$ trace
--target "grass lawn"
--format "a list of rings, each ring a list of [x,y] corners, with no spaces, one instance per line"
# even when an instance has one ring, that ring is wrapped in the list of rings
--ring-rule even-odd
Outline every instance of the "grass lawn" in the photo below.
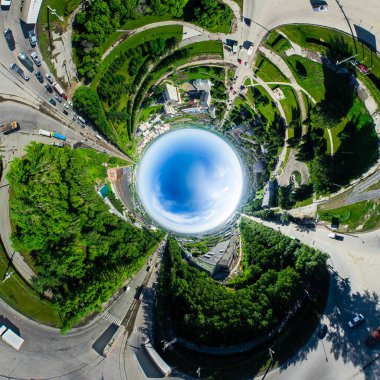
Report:
[[[297,99],[293,89],[289,86],[283,85],[284,86],[279,86],[283,93],[284,93],[285,99],[281,100],[280,102],[284,110],[287,123],[289,124],[294,118],[294,113],[298,111],[299,107]]]
[[[207,79],[220,81],[224,82],[225,78],[225,72],[224,68],[220,67],[206,66],[196,66],[198,67],[187,68],[176,73],[171,76],[170,79],[179,83],[180,83],[197,79]]]
[[[372,230],[380,227],[380,201],[378,200],[374,201],[364,201],[349,205],[334,209],[324,211],[320,211],[319,206],[318,208],[320,219],[326,221],[330,221],[334,217],[339,218],[340,225],[348,225],[350,231],[355,230],[357,227],[362,225],[363,227],[362,231]]]
[[[314,62],[300,56],[293,55],[286,58],[286,60],[296,79],[299,84],[315,99],[317,103],[325,98],[325,73],[331,71],[325,68],[325,71],[321,64]],[[307,74],[305,77],[300,77],[297,73],[295,69],[297,62],[299,62],[305,67]],[[330,73],[333,75],[333,72]]]
[[[340,46],[346,46],[347,56],[358,54],[356,59],[363,62],[367,67],[372,68],[370,76],[365,76],[357,71],[358,78],[364,82],[380,107],[380,59],[377,54],[364,44],[353,38],[349,35],[332,29],[313,25],[298,25],[296,24],[283,26],[279,28],[282,31],[293,41],[301,46],[324,53],[328,51],[331,46],[338,42]]]
[[[296,202],[296,204],[291,208],[295,208],[307,206],[313,203],[313,198],[312,196],[310,197],[303,200],[304,201]]]
[[[252,103],[256,105],[257,110],[263,115],[269,124],[271,124],[274,120],[275,116],[278,112],[278,111],[277,107],[272,105],[272,99],[266,91],[260,85],[254,87],[256,91],[258,91],[260,95],[255,97],[252,92],[253,87],[249,88],[247,92],[247,97]],[[266,98],[269,103],[265,104],[260,101],[258,101],[257,97],[262,98]]]
[[[289,41],[281,35],[275,31],[272,31],[268,36],[264,42],[264,45],[268,48],[280,54],[291,48],[291,45]]]
[[[259,54],[256,61],[255,65],[256,67],[255,74],[260,78],[266,82],[289,82],[285,75],[271,62],[265,57],[261,54]]]
[[[55,9],[58,14],[66,19],[71,12],[78,6],[82,3],[82,0],[44,0],[42,3],[36,27],[36,31],[38,39],[38,45],[41,51],[42,56],[49,67],[50,71],[55,74],[56,74],[53,64],[51,62],[51,58],[50,45],[48,29],[48,21],[51,29],[53,25],[60,25],[62,24],[56,16],[51,14],[51,13],[47,7],[49,6],[53,9]]]
[[[160,112],[163,110],[163,105],[155,105],[157,106],[153,106],[147,107],[142,109],[140,114],[139,121],[144,121],[148,119],[150,115]]]
[[[9,262],[1,244],[0,245],[0,275],[2,280],[6,272],[13,272],[10,278],[4,282],[0,281],[0,297],[8,304],[16,310],[27,317],[44,324],[55,326],[59,325],[60,319],[57,313],[53,310],[50,302],[40,297],[30,286],[26,284],[22,278],[17,273],[12,265],[9,266]]]
[[[290,153],[290,148],[286,148],[286,151],[284,160],[281,166],[281,170],[285,170],[284,169],[286,166]]]
[[[99,82],[105,71],[111,64],[116,57],[121,53],[125,51],[133,48],[145,42],[160,38],[166,39],[172,37],[180,37],[182,34],[183,27],[176,25],[172,25],[156,28],[150,29],[139,33],[130,37],[113,49],[111,53],[104,59],[100,65],[99,70],[95,77],[91,83],[91,87],[95,88],[98,86]]]

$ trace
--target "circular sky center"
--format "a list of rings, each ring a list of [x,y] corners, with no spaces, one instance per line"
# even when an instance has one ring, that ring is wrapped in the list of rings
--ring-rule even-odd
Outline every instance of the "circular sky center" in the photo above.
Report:
[[[165,228],[179,233],[198,234],[214,229],[229,219],[239,204],[243,188],[243,178],[242,167],[235,151],[226,141],[214,134],[205,130],[192,128],[188,128],[170,132],[157,139],[145,152],[138,168],[137,183],[139,197],[147,213],[159,224]]]

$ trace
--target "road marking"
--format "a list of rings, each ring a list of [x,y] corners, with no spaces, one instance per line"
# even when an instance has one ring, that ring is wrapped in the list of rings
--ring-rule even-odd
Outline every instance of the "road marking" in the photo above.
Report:
[[[122,321],[108,312],[109,311],[104,311],[101,316],[104,319],[119,326],[121,325]]]

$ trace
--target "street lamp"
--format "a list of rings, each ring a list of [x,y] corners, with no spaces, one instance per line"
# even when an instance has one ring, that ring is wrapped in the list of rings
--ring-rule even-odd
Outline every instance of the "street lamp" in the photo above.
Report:
[[[47,7],[51,12],[53,14],[62,22],[64,21],[64,18],[62,16],[58,15],[58,12],[57,14],[56,9],[52,9],[49,5]]]
[[[2,282],[5,283],[6,280],[9,279],[14,272],[13,271],[11,272],[6,272],[5,276]]]

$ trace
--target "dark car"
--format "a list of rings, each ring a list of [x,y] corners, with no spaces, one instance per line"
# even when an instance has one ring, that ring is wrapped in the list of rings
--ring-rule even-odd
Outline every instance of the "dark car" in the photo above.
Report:
[[[62,103],[62,98],[57,95],[55,95],[55,99],[60,103]]]
[[[8,28],[4,30],[4,36],[8,45],[8,46],[11,51],[15,50],[15,41],[11,29]]]
[[[46,90],[50,93],[54,92],[53,91],[52,87],[48,84],[47,84],[44,86]]]
[[[66,115],[68,115],[68,112],[64,107],[62,112]]]
[[[29,81],[29,78],[24,72],[16,63],[12,63],[10,66],[10,68],[18,73],[24,80]]]
[[[322,339],[326,336],[327,332],[328,328],[327,330],[327,325],[325,324],[321,324],[318,329],[318,330],[317,334],[318,338]]]
[[[43,83],[44,81],[43,75],[40,73],[42,72],[36,71],[35,74],[36,77],[40,83]]]
[[[56,106],[56,101],[52,98],[51,97],[49,101],[52,105]]]
[[[240,65],[242,62],[242,61],[239,57],[238,62]]]

